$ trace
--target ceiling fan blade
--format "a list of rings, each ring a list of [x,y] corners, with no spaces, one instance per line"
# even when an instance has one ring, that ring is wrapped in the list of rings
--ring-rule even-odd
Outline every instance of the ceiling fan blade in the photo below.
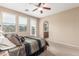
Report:
[[[45,5],[45,3],[41,3],[44,5]]]
[[[41,4],[41,3],[39,3],[38,5],[40,8]]]
[[[43,12],[41,9],[40,13],[42,14]]]
[[[37,8],[32,11],[35,11],[39,8]]]
[[[43,7],[43,9],[46,9],[51,10],[51,8],[47,7]]]
[[[31,4],[37,7],[39,7],[39,6],[35,4]]]

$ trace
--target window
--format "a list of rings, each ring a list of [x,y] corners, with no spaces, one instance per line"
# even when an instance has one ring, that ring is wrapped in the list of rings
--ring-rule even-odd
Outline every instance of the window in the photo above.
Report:
[[[3,31],[6,32],[15,32],[16,30],[16,19],[15,15],[7,13],[3,13]]]
[[[21,32],[25,32],[27,28],[27,18],[22,16],[19,16],[19,31]]]
[[[37,21],[36,23],[36,19],[32,18],[30,20],[30,35],[32,36],[36,36],[36,27],[37,29],[36,25]]]

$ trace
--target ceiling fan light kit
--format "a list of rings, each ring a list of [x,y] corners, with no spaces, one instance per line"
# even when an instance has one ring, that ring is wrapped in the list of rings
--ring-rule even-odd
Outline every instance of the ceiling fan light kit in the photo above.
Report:
[[[38,8],[39,12],[40,11],[44,9],[41,7]]]

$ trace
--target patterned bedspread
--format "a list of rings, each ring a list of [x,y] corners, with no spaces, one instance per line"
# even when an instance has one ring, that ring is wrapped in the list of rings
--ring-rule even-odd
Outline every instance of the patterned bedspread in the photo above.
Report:
[[[18,46],[14,48],[8,50],[10,56],[25,56],[26,55],[25,50],[25,45],[21,45],[23,46]]]
[[[29,55],[30,55],[36,52],[40,49],[45,46],[45,40],[41,39],[37,39],[25,38],[25,46],[26,54]]]
[[[17,46],[13,48],[9,49],[8,50],[9,55],[12,56],[26,56],[27,54],[27,56],[31,55],[39,50],[46,45],[46,43],[44,39],[38,38],[31,38],[23,37],[22,40],[23,38],[24,42],[23,41],[21,46]]]

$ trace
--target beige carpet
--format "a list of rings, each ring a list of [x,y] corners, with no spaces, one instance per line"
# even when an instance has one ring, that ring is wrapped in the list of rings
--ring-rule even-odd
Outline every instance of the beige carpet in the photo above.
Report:
[[[40,56],[55,56],[55,54],[52,54],[50,51],[46,50],[44,52],[39,55]]]

